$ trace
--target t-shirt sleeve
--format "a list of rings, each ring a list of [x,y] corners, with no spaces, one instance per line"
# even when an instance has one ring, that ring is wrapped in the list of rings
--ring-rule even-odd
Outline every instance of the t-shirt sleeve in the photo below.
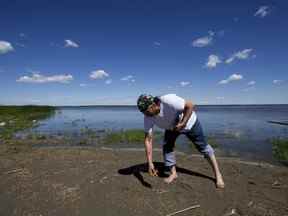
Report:
[[[144,132],[150,134],[152,134],[153,130],[154,123],[153,122],[151,118],[144,116]]]
[[[171,94],[171,96],[170,94],[168,98],[167,96],[167,102],[177,111],[183,112],[182,111],[184,110],[185,106],[185,100],[181,97],[180,97],[175,94]]]

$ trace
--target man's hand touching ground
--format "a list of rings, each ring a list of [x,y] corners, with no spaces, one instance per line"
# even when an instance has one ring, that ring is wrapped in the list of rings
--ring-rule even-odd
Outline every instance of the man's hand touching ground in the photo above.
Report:
[[[158,176],[158,171],[159,170],[155,169],[154,164],[150,164],[148,170],[150,176]]]

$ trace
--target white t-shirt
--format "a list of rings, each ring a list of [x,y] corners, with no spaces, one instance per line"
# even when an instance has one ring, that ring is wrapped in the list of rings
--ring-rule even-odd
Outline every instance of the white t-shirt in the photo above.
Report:
[[[160,105],[160,113],[157,115],[152,117],[144,115],[144,131],[147,133],[152,133],[153,131],[153,126],[156,125],[160,128],[168,130],[170,130],[174,129],[177,124],[182,118],[185,105],[185,100],[175,94],[168,94],[160,97],[159,97],[161,102]],[[195,123],[197,118],[196,113],[193,111],[185,127],[179,132],[185,132],[186,130],[190,130]]]

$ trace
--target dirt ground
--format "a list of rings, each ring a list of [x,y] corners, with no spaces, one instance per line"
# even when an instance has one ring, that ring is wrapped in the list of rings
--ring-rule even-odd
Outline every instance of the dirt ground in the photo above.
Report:
[[[177,154],[179,178],[173,183],[168,185],[163,182],[164,173],[161,152],[154,152],[154,161],[161,173],[160,177],[152,177],[148,175],[145,163],[145,156],[143,151],[137,151],[102,149],[58,149],[35,149],[26,153],[8,154],[1,154],[0,159],[0,216],[20,215],[25,216],[70,216],[79,215],[83,216],[108,215],[151,215],[167,215],[194,205],[200,205],[200,207],[177,214],[177,216],[192,215],[227,216],[232,215],[283,216],[288,215],[288,168],[261,163],[242,161],[238,159],[218,158],[226,185],[225,189],[216,189],[212,172],[207,162],[201,157],[194,155]]]

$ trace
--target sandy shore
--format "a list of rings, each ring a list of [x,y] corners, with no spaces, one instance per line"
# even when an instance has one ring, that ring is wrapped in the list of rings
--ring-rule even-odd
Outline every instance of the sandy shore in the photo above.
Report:
[[[206,161],[202,157],[182,154],[177,154],[179,178],[170,185],[166,185],[163,181],[164,174],[159,177],[152,177],[148,175],[143,151],[139,150],[129,151],[105,149],[35,149],[26,153],[4,154],[0,155],[0,215],[7,216],[13,215],[30,216],[62,215],[60,216],[87,215],[167,215],[193,205],[201,206],[176,215],[219,215],[223,216],[236,215],[288,215],[288,168],[261,163],[250,162],[233,159],[220,158],[219,161],[227,187],[223,190],[216,189],[212,172]],[[157,166],[161,171],[163,166],[161,152],[155,152],[154,157]]]

